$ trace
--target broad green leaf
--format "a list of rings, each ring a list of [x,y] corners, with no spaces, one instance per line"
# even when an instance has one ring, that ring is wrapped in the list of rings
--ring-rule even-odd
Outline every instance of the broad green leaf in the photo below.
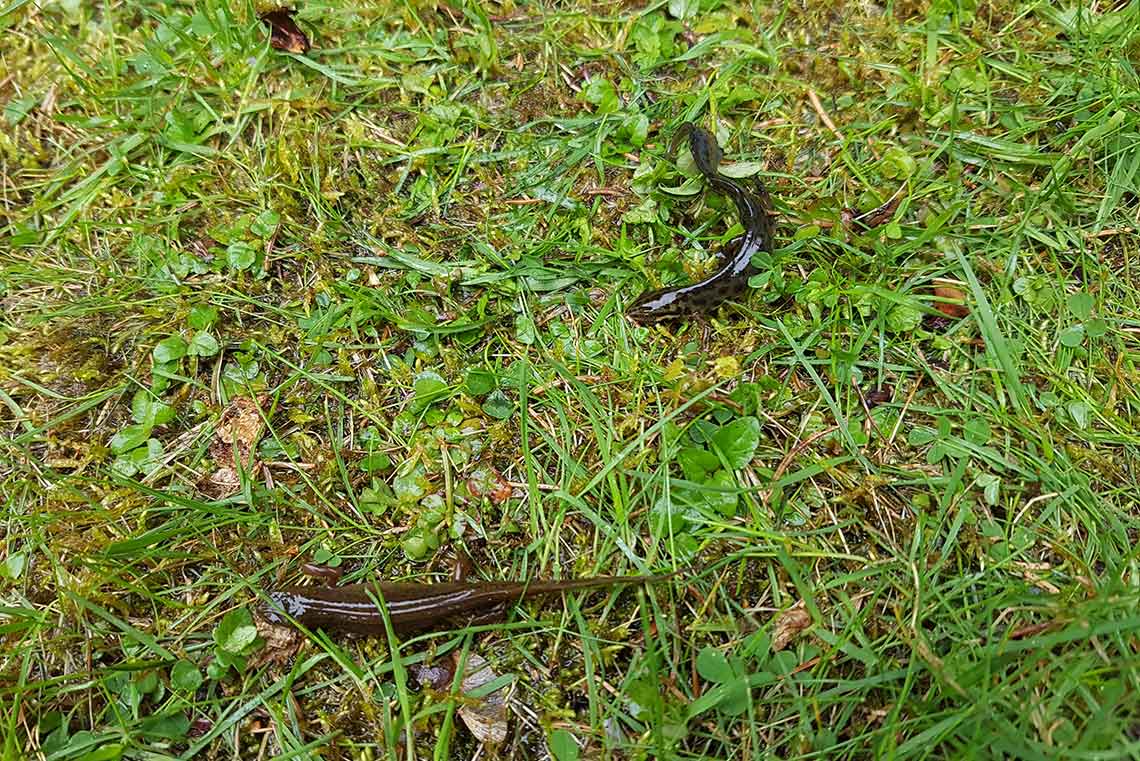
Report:
[[[138,423],[151,426],[163,424],[173,419],[175,410],[172,406],[157,398],[150,392],[144,389],[139,389],[132,399],[132,417]]]
[[[697,656],[696,665],[698,673],[702,678],[713,683],[724,684],[734,679],[736,675],[727,658],[720,650],[711,646],[705,646]]]
[[[1083,341],[1085,333],[1085,326],[1081,323],[1076,323],[1062,330],[1059,336],[1060,343],[1065,346],[1072,348],[1080,346]]]
[[[1095,318],[1084,323],[1086,335],[1091,339],[1097,339],[1103,337],[1107,332],[1108,326],[1105,320],[1101,318]]]
[[[597,113],[611,113],[617,111],[621,106],[613,83],[602,77],[594,77],[588,81],[582,92],[582,97],[588,102],[596,106]]]
[[[963,427],[964,438],[971,443],[978,445],[983,445],[987,443],[991,436],[991,430],[988,424],[984,419],[978,418],[972,418],[965,423]]]
[[[151,429],[151,425],[141,424],[127,426],[118,432],[111,440],[109,445],[111,450],[114,454],[120,454],[132,450],[141,445],[148,439]]]
[[[1071,313],[1081,320],[1087,320],[1091,315],[1094,304],[1093,298],[1090,294],[1083,292],[1078,292],[1068,296],[1068,307]]]
[[[187,354],[187,345],[184,339],[178,335],[173,335],[164,339],[157,344],[153,351],[153,355],[155,362],[164,363],[177,361]]]
[[[257,630],[250,613],[246,608],[238,608],[228,612],[214,630],[214,640],[220,650],[226,653],[237,655],[243,654],[257,640]]]
[[[579,757],[579,748],[573,736],[568,730],[559,728],[553,731],[550,737],[549,744],[551,754],[556,761],[576,761]]]
[[[898,146],[892,146],[884,152],[878,167],[883,176],[893,179],[905,179],[913,175],[917,168],[917,163],[906,150]]]
[[[194,330],[205,330],[218,319],[218,310],[212,306],[199,304],[191,308],[187,318],[187,323],[190,328]]]
[[[227,261],[230,267],[239,270],[246,270],[253,266],[256,260],[257,252],[251,245],[243,241],[238,241],[229,245],[226,250]]]
[[[148,717],[140,723],[140,732],[145,736],[174,740],[184,740],[190,727],[190,720],[183,712],[175,712],[164,715]]]
[[[622,134],[628,137],[630,144],[636,147],[642,147],[647,139],[649,124],[649,120],[648,116],[642,113],[636,113],[629,116],[625,121],[622,128]]]
[[[437,372],[430,370],[425,370],[416,376],[414,384],[414,394],[416,402],[420,405],[427,405],[447,395],[449,388],[444,378]]]
[[[3,110],[4,116],[9,125],[14,126],[19,124],[27,115],[36,104],[40,96],[32,94],[21,98],[15,98],[9,101],[5,106]]]
[[[187,353],[191,356],[209,357],[217,354],[219,350],[219,345],[217,341],[209,332],[203,330],[198,332],[192,337],[187,349]]]
[[[719,470],[705,481],[704,487],[714,487],[708,488],[697,487],[703,503],[724,517],[729,518],[735,516],[739,503],[739,495],[732,490],[736,488],[731,472],[724,470]]]
[[[170,677],[171,685],[174,689],[186,692],[192,692],[198,688],[203,682],[202,674],[194,664],[186,660],[180,660],[173,666]]]
[[[482,396],[492,391],[496,385],[496,377],[489,369],[475,367],[469,370],[466,376],[466,389],[469,394],[473,396]]]
[[[263,211],[255,218],[250,227],[250,232],[259,238],[263,239],[267,239],[276,231],[280,218],[278,214],[270,210]]]
[[[656,501],[650,511],[651,522],[656,533],[662,535],[676,534],[685,527],[684,509],[670,499],[663,496]]]
[[[713,453],[701,446],[684,447],[678,452],[677,459],[686,480],[696,483],[702,482],[708,474],[720,468],[720,459]]]
[[[1078,427],[1084,429],[1089,426],[1091,409],[1088,404],[1082,401],[1074,401],[1067,404],[1067,409],[1070,415]]]
[[[515,322],[516,340],[525,345],[531,345],[535,343],[537,337],[536,326],[534,320],[530,316],[523,314],[516,316]]]
[[[374,452],[363,457],[359,462],[361,469],[367,472],[381,471],[390,468],[392,464],[391,459],[385,452]]]
[[[720,173],[733,178],[744,178],[753,176],[760,173],[763,168],[761,162],[749,161],[743,161],[725,164],[721,164],[720,168]]]
[[[748,677],[741,676],[723,685],[726,693],[717,705],[717,709],[730,716],[737,716],[746,712],[750,706],[749,685]]]
[[[496,389],[489,394],[482,406],[484,412],[495,419],[504,420],[510,417],[513,413],[516,405],[501,391]]]
[[[711,442],[725,459],[729,467],[733,469],[739,469],[748,465],[752,460],[760,440],[760,424],[758,419],[750,416],[740,418],[718,428],[710,438]]]
[[[886,328],[892,332],[910,332],[918,328],[922,320],[922,310],[908,304],[896,304],[888,313],[886,319]]]
[[[700,6],[700,0],[669,0],[668,7],[669,13],[672,17],[683,20],[690,18],[695,16],[699,10]]]
[[[122,744],[118,743],[109,743],[78,757],[77,761],[116,761],[122,758],[124,748]],[[77,738],[79,738],[81,733],[77,733],[73,737],[73,741]]]
[[[11,580],[15,580],[19,579],[23,572],[26,564],[26,556],[22,553],[12,553],[6,557],[2,565],[0,565],[0,576]]]

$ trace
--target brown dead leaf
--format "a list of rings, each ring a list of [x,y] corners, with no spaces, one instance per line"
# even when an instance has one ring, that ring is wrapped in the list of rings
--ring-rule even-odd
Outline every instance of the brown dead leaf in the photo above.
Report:
[[[506,741],[507,731],[507,696],[510,685],[504,686],[482,697],[467,697],[458,712],[465,724],[478,741],[485,743],[498,744]],[[466,660],[461,690],[465,696],[499,677],[485,660],[476,654],[469,653]]]
[[[257,464],[254,455],[254,449],[262,434],[263,422],[259,409],[262,399],[256,400],[244,396],[234,400],[223,414],[215,431],[209,452],[217,468],[199,485],[216,498],[231,495],[240,488],[240,478],[236,465],[239,461],[247,470],[253,470]]]
[[[510,484],[496,469],[490,467],[481,469],[468,480],[468,489],[471,495],[477,497],[486,495],[494,505],[500,505],[511,497],[513,490]]]
[[[513,492],[512,488],[505,480],[500,477],[498,485],[490,492],[489,496],[493,505],[500,505],[507,501],[511,496]]]
[[[265,12],[259,15],[260,20],[270,28],[270,44],[272,48],[300,55],[308,52],[311,46],[308,37],[298,26],[293,19],[294,9],[280,8]]]
[[[793,641],[798,635],[812,625],[811,615],[806,611],[805,603],[801,600],[792,607],[780,614],[776,621],[774,634],[771,647],[772,652],[780,651]]]
[[[300,631],[288,626],[274,624],[260,618],[255,618],[255,624],[259,637],[264,640],[265,646],[259,650],[249,659],[248,668],[254,669],[266,663],[273,663],[279,665],[285,665],[291,662],[299,651],[306,638]]]
[[[936,297],[940,299],[948,299],[948,301],[939,300],[934,302],[934,307],[948,316],[954,318],[962,318],[968,316],[970,311],[965,305],[966,296],[965,292],[955,286],[946,284],[936,284],[933,290]]]

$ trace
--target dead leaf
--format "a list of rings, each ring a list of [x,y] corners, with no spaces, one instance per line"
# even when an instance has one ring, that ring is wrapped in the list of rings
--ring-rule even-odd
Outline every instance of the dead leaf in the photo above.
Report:
[[[251,657],[247,667],[253,670],[266,663],[273,663],[279,665],[285,665],[291,663],[306,639],[300,631],[289,626],[278,625],[259,618],[255,618],[255,624],[259,637],[264,640],[265,646],[259,650]]]
[[[965,306],[966,294],[962,290],[952,285],[942,284],[936,284],[933,289],[934,295],[940,299],[948,299],[948,301],[939,300],[934,302],[934,307],[948,316],[954,318],[962,318],[968,316],[971,311]]]
[[[793,641],[798,635],[812,625],[811,615],[806,611],[805,603],[801,600],[792,607],[780,614],[776,621],[774,634],[771,647],[772,652],[780,651]]]
[[[498,485],[491,491],[489,495],[491,502],[495,505],[501,505],[511,497],[513,490],[511,486],[505,480],[500,477]]]
[[[263,400],[241,397],[234,400],[223,414],[215,431],[209,451],[217,469],[208,476],[200,486],[217,498],[231,495],[240,488],[241,483],[236,463],[240,462],[247,470],[253,470],[257,465],[254,455],[254,448],[262,436],[263,422],[259,408]]]
[[[486,660],[470,652],[467,656],[461,688],[466,700],[458,712],[465,724],[478,741],[485,743],[498,744],[505,741],[507,736],[507,697],[510,685],[506,685],[488,694],[477,697],[469,697],[470,693],[494,680],[499,678]]]
[[[486,495],[494,505],[500,505],[512,496],[513,489],[509,482],[493,467],[479,469],[468,481],[468,489],[472,496],[478,497]]]
[[[308,52],[311,46],[308,37],[293,20],[294,10],[285,8],[280,8],[260,14],[259,19],[270,28],[270,44],[272,48],[300,55]]]

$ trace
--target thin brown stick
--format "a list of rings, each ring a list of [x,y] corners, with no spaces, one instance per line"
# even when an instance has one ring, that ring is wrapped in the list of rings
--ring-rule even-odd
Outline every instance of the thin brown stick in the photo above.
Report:
[[[807,92],[810,103],[825,126],[843,143],[845,138],[828,115],[814,89],[809,88]]]

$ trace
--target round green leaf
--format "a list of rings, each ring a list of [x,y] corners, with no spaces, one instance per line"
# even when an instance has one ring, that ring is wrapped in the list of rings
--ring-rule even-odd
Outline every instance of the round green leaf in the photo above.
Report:
[[[1085,333],[1085,325],[1078,323],[1068,327],[1061,331],[1059,338],[1060,342],[1065,346],[1073,348],[1080,346],[1083,340]]]
[[[186,355],[187,351],[187,344],[181,336],[176,335],[172,335],[158,343],[153,350],[153,357],[156,362],[163,363],[176,361]]]
[[[250,232],[259,238],[266,239],[275,231],[278,225],[280,218],[279,214],[271,210],[265,210],[258,215],[250,226]]]
[[[751,462],[760,441],[760,424],[758,419],[750,416],[740,418],[718,428],[710,437],[710,441],[724,457],[729,467],[733,469],[743,468]]]
[[[983,445],[989,441],[991,434],[991,430],[988,424],[984,419],[978,418],[972,418],[963,425],[964,438],[971,443],[978,445]]]
[[[719,684],[725,684],[734,679],[736,675],[727,658],[720,650],[710,646],[706,646],[698,653],[696,664],[697,670],[701,677],[708,681]]]
[[[168,422],[174,418],[174,408],[156,397],[150,392],[144,389],[140,389],[135,394],[132,400],[132,416],[135,421],[144,425],[160,425]]]
[[[132,450],[146,442],[151,430],[151,426],[146,424],[128,425],[117,433],[111,440],[109,445],[113,453],[117,455]]]
[[[496,384],[496,379],[494,374],[490,371],[484,368],[480,368],[476,367],[469,370],[466,376],[466,389],[469,394],[473,396],[482,396],[487,394],[495,388]]]
[[[426,370],[417,375],[414,384],[414,393],[416,402],[421,405],[427,405],[445,396],[448,391],[448,385],[440,374],[431,370]]]
[[[914,158],[904,149],[898,146],[892,146],[885,151],[879,167],[883,176],[894,179],[904,179],[911,176],[917,170],[917,164]]]
[[[1089,405],[1082,401],[1074,401],[1067,404],[1067,409],[1070,415],[1078,427],[1083,429],[1089,426],[1091,409]]]
[[[26,564],[26,556],[22,553],[13,553],[6,558],[0,566],[0,576],[8,579],[15,580],[19,578],[22,574]]]
[[[1103,337],[1107,332],[1108,326],[1105,320],[1101,318],[1096,318],[1084,322],[1086,334],[1090,339],[1097,339]]]
[[[253,266],[256,260],[257,252],[251,245],[243,241],[239,241],[231,244],[227,247],[226,254],[228,264],[233,268],[239,270],[246,270]]]
[[[657,534],[675,534],[683,529],[685,524],[684,509],[677,505],[670,499],[661,496],[654,504],[650,511],[651,522]]]
[[[889,311],[886,318],[886,328],[892,332],[910,332],[918,328],[922,320],[922,312],[917,308],[908,304],[898,304]]]
[[[621,106],[614,85],[607,79],[598,76],[589,80],[582,91],[582,96],[588,102],[596,106],[598,113],[608,113],[617,111]]]
[[[530,316],[520,314],[515,319],[516,338],[519,342],[528,345],[535,343],[537,335],[535,322]]]
[[[225,652],[236,655],[241,654],[254,643],[257,637],[257,630],[250,613],[245,607],[229,611],[214,630],[214,639],[219,649]]]
[[[495,389],[487,398],[482,407],[483,411],[490,416],[500,420],[504,420],[510,417],[513,413],[515,405],[502,391]]]
[[[749,684],[748,677],[742,675],[723,685],[726,692],[716,707],[724,713],[733,716],[741,715],[747,711],[750,703],[749,696]]]
[[[217,341],[210,333],[203,330],[196,333],[192,338],[188,346],[187,353],[191,356],[209,357],[217,354],[219,350],[219,345]]]
[[[189,661],[185,660],[180,660],[173,666],[170,677],[171,685],[174,689],[186,692],[192,692],[198,688],[203,682],[203,676],[195,665]]]
[[[145,736],[176,740],[184,740],[190,726],[189,718],[183,713],[177,711],[169,714],[148,717],[141,722],[140,731]]]
[[[187,323],[190,328],[194,330],[205,330],[218,319],[218,310],[212,306],[206,305],[195,305],[191,309],[187,318]]]
[[[699,489],[699,493],[704,504],[724,517],[729,518],[735,516],[739,503],[739,495],[730,490],[737,488],[731,473],[725,470],[719,470],[706,480],[704,486],[713,488]]]
[[[420,532],[417,532],[403,540],[402,547],[406,555],[410,560],[417,561],[421,560],[426,556],[430,549],[429,543],[424,535]]]
[[[1070,312],[1076,317],[1081,320],[1087,320],[1091,315],[1094,304],[1094,299],[1090,294],[1082,292],[1077,292],[1069,296],[1067,301]]]

